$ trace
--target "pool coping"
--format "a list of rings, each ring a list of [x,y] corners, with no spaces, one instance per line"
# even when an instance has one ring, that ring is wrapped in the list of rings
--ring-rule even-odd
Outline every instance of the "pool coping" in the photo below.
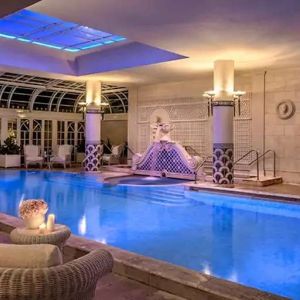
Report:
[[[189,300],[196,300],[200,299],[213,300],[226,300],[230,299],[235,300],[279,300],[288,299],[283,297],[222,279],[191,270],[162,261],[134,253],[91,240],[80,237],[72,234],[69,240],[68,240],[64,249],[64,253],[73,257],[79,257],[95,249],[103,249],[109,251],[112,255],[114,259],[114,264],[113,273],[129,278],[160,290],[162,290]],[[0,231],[10,233],[14,228],[23,226],[22,220],[13,216],[2,213],[0,213]]]
[[[212,184],[203,184],[187,183],[183,185],[188,189],[194,191],[198,191],[211,192],[235,195],[244,196],[251,198],[258,199],[271,200],[279,202],[287,203],[300,204],[300,195],[292,194],[283,194],[275,192],[270,192],[254,190],[248,188],[228,187],[223,187]]]

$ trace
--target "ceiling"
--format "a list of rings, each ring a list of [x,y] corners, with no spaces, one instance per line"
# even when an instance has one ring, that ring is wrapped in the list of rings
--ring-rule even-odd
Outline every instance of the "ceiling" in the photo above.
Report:
[[[300,65],[300,0],[294,0],[176,0],[151,0],[147,1],[133,0],[72,0],[72,6],[68,0],[42,0],[29,7],[29,9],[55,17],[126,37],[127,41],[121,45],[110,46],[104,49],[87,52],[83,54],[64,54],[54,49],[44,49],[31,45],[21,45],[17,42],[0,40],[0,66],[40,72],[51,75],[60,74],[82,80],[93,78],[113,82],[145,84],[149,83],[194,78],[205,72],[212,71],[214,59],[234,59],[237,70],[273,68]],[[3,54],[11,55],[10,62]],[[47,65],[43,62],[47,57]]]

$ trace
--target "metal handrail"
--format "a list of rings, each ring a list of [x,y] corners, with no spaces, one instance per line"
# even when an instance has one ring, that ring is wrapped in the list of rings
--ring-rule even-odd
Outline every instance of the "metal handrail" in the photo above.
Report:
[[[187,152],[187,150],[188,148],[192,150],[196,155],[201,157],[201,154],[196,151],[192,146],[187,145],[185,146],[184,147]]]
[[[246,157],[253,153],[255,153],[256,157],[256,159],[247,164],[249,165],[249,166],[255,162],[256,160],[256,176],[258,181],[259,179],[259,155],[257,150],[252,149],[249,151],[237,160],[234,163],[233,161],[233,166],[235,165],[240,161]]]
[[[103,142],[103,146],[106,148],[111,152],[112,152],[112,150],[107,144]]]
[[[208,156],[204,158],[204,159],[201,163],[197,168],[194,173],[195,179],[194,183],[197,184],[197,174],[199,170],[205,163],[206,161],[207,163],[208,159],[212,158],[212,156]]]
[[[251,162],[250,164],[254,163],[257,159],[258,162],[260,158],[261,160],[261,158],[266,156],[266,154],[271,153],[273,153],[273,177],[275,177],[276,173],[276,154],[274,150],[270,149],[269,149],[266,151]],[[266,176],[266,171],[264,167],[264,176]]]
[[[134,152],[128,145],[127,148],[131,154],[135,154],[137,152]]]

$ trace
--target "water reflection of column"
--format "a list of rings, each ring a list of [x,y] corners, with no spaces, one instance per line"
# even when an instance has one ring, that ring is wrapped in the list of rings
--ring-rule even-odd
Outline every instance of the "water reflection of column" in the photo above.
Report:
[[[212,216],[213,224],[212,223],[213,234],[212,249],[211,264],[212,274],[225,279],[230,279],[234,271],[233,241],[234,227],[234,214],[232,208],[226,208],[219,206],[213,206]]]

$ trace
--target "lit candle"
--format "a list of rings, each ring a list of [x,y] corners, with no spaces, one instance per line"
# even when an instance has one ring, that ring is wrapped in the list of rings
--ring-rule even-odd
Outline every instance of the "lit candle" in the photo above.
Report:
[[[50,214],[48,215],[47,224],[47,230],[50,232],[54,230],[55,220],[55,216],[54,214]]]
[[[47,224],[43,223],[39,226],[39,233],[41,234],[45,234],[46,232],[46,225]]]

